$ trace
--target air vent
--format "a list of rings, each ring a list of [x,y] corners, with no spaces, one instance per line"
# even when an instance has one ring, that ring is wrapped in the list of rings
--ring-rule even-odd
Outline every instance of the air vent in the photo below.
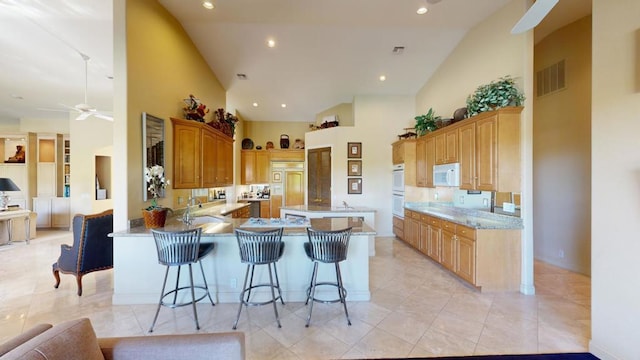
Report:
[[[538,97],[542,96],[561,90],[565,88],[565,60],[561,60],[561,61],[541,70],[536,73],[537,92],[536,93]]]
[[[239,80],[246,80],[247,78],[246,74],[240,73],[239,73],[236,75]]]
[[[395,46],[392,51],[393,54],[398,55],[402,54],[404,51],[405,47],[403,46]]]

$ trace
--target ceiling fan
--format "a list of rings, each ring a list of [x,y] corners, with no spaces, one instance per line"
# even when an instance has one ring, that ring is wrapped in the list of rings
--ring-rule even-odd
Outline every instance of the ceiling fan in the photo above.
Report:
[[[79,113],[75,120],[84,120],[91,116],[99,118],[110,121],[113,121],[113,117],[102,112],[100,112],[95,108],[89,105],[87,100],[88,86],[88,62],[91,58],[89,56],[83,53],[78,51],[85,63],[85,82],[84,103],[78,104],[73,107],[63,104],[59,104],[62,106],[70,110],[75,111]],[[42,110],[59,111],[63,110],[51,109],[44,109]]]
[[[527,31],[531,29],[538,25],[551,10],[560,0],[536,0],[533,4],[511,30],[511,34],[519,34]]]

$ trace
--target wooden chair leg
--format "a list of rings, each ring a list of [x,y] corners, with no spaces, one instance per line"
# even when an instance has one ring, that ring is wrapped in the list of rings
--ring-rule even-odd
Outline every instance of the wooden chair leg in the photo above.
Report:
[[[54,288],[58,288],[60,283],[59,269],[53,269],[53,275],[56,281]]]
[[[81,296],[82,294],[82,276],[83,275],[79,274],[77,275],[76,276],[77,283],[78,289],[78,293],[77,291],[78,296]]]

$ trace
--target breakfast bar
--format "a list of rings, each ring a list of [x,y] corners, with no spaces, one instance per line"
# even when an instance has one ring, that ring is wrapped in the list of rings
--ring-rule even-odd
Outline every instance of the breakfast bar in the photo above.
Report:
[[[353,227],[346,261],[341,264],[341,270],[349,301],[370,301],[369,278],[369,243],[376,233],[372,228],[359,219],[345,217],[337,218],[311,219],[304,221],[267,219],[257,222],[253,219],[235,219],[219,216],[201,215],[196,217],[191,227],[202,227],[201,243],[215,242],[215,249],[202,262],[210,290],[216,302],[238,302],[247,265],[241,263],[234,228],[257,231],[280,227],[284,228],[283,241],[285,245],[284,254],[277,264],[278,272],[284,300],[297,302],[304,301],[312,270],[312,264],[304,252],[303,243],[307,241],[306,226],[319,230],[336,230]],[[164,267],[158,264],[155,244],[150,230],[141,225],[125,231],[113,233],[114,243],[114,281],[113,304],[153,304],[157,303],[164,276]],[[167,220],[163,231],[176,231],[190,228],[179,221],[179,217]],[[326,268],[319,272],[318,281],[328,281],[335,280],[335,270],[333,266],[324,264]],[[264,269],[256,269],[255,282],[268,282],[268,272]],[[194,270],[194,282],[202,283],[200,272]],[[335,289],[327,289],[326,299],[335,297]],[[271,296],[266,290],[256,296]],[[188,276],[182,276],[180,280],[188,281]],[[318,289],[320,298],[325,295]]]

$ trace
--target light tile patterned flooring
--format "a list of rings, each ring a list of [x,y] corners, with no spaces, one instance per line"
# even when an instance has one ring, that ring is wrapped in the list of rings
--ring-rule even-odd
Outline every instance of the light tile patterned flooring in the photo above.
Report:
[[[279,306],[282,328],[276,327],[272,306],[244,308],[238,330],[246,333],[247,359],[304,359],[404,357],[520,353],[573,352],[587,351],[590,337],[590,278],[539,262],[535,263],[535,284],[538,295],[480,293],[466,286],[422,255],[394,238],[376,238],[376,255],[370,262],[370,288],[373,296],[370,302],[348,302],[353,325],[348,327],[340,304],[315,304],[311,327],[305,328],[307,309],[303,303],[287,303]],[[72,244],[71,233],[62,231],[38,231],[38,237],[28,245],[22,242],[0,247],[0,343],[40,322],[55,323],[79,317],[90,317],[98,337],[146,335],[155,311],[155,305],[112,306],[112,271],[102,271],[84,276],[84,295],[78,298],[74,276],[63,274],[60,289],[54,289],[51,265],[58,257],[60,243]],[[230,332],[237,309],[237,304],[218,304],[214,307],[204,302],[199,302],[198,312],[203,332]],[[154,334],[186,334],[196,332],[190,306],[176,309],[162,308]]]

